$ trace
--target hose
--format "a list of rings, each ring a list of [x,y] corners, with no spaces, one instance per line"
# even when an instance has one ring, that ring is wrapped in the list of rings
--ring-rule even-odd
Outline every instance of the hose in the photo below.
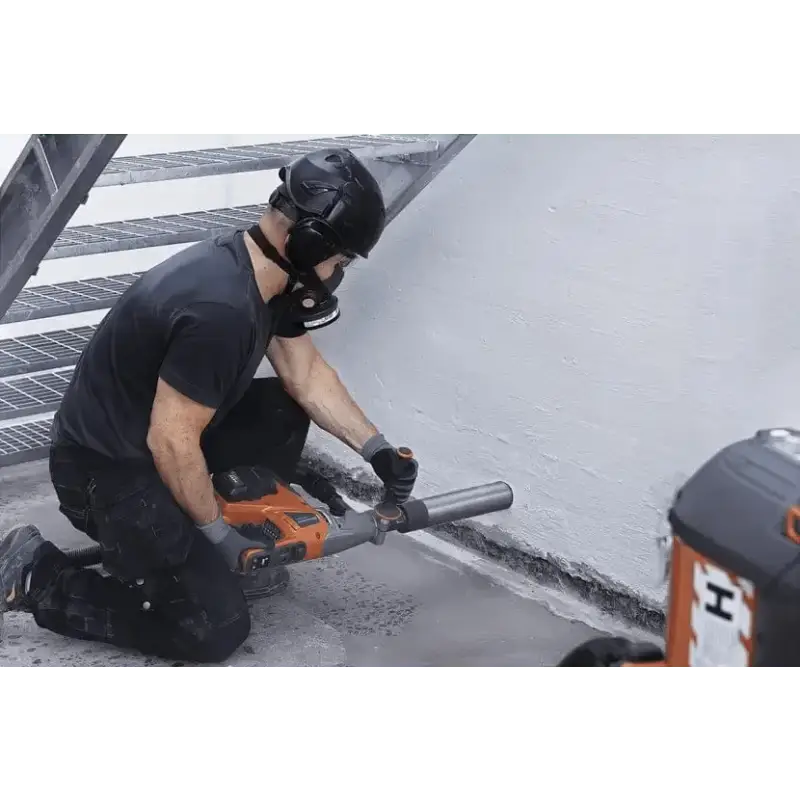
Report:
[[[80,548],[64,551],[64,554],[67,558],[71,566],[80,567],[87,567],[101,563],[102,557],[102,548],[98,543]]]

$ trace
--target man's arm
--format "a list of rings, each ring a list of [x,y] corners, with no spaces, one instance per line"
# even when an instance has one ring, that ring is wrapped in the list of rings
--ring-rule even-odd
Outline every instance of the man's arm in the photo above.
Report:
[[[248,570],[252,559],[261,556],[262,547],[244,537],[222,518],[200,443],[200,436],[214,414],[214,409],[200,404],[180,393],[163,380],[159,379],[147,438],[147,442],[160,475],[178,504],[194,522],[200,531],[216,548],[232,571]]]
[[[201,435],[216,411],[190,399],[173,388],[163,380],[159,378],[151,416],[147,442],[160,476],[171,492],[176,501],[198,526],[207,525],[219,516],[220,511],[200,443]]]
[[[237,378],[240,365],[246,357],[250,331],[242,322],[241,310],[223,303],[199,302],[175,312],[171,321],[170,342],[160,368],[147,437],[147,444],[159,474],[175,500],[233,571],[248,571],[263,554],[263,548],[241,534],[225,521],[218,504],[201,445],[201,436]]]
[[[369,420],[353,399],[333,368],[327,363],[312,341],[309,334],[293,338],[273,338],[267,350],[267,357],[284,385],[287,391],[306,412],[314,423],[359,453],[367,442],[378,434],[378,430]]]
[[[246,357],[246,345],[250,332],[239,309],[220,302],[196,302],[174,313],[171,323],[168,348],[162,359],[150,421],[147,443],[162,479],[171,491],[176,501],[198,525],[205,525],[219,516],[219,509],[200,443],[202,434],[236,380],[240,366]]]

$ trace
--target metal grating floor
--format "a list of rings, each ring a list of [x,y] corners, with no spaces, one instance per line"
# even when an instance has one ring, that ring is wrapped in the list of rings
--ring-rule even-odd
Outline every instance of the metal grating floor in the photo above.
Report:
[[[62,399],[74,369],[68,368],[0,380],[0,421],[57,409]]]
[[[326,147],[349,147],[362,156],[385,157],[396,155],[417,155],[436,152],[438,145],[436,140],[397,135],[349,136],[176,152],[119,157],[112,159],[95,185],[99,187],[155,181],[237,173],[280,168],[301,155]]]
[[[96,254],[151,247],[195,242],[211,237],[231,228],[245,228],[258,221],[268,206],[264,204],[227,208],[150,218],[113,222],[103,224],[69,227],[60,235],[46,257],[50,259]]]
[[[74,364],[98,326],[93,325],[70,329],[29,335],[0,341],[0,377],[19,375]]]
[[[122,293],[144,273],[131,273],[32,287],[23,289],[14,301],[0,322],[5,323],[17,322],[107,308],[111,306]]]
[[[49,448],[50,438],[51,419],[31,421],[0,428],[0,466],[9,466],[13,464],[29,461],[46,456]]]

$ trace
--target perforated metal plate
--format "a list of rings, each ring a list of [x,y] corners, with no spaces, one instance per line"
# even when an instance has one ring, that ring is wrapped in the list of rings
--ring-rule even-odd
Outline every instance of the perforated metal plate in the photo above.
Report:
[[[231,208],[226,208],[160,217],[136,219],[103,224],[68,227],[58,238],[46,257],[50,259],[79,256],[185,243],[191,243],[215,236],[229,229],[248,227],[258,221],[268,206],[264,204]]]
[[[73,371],[72,367],[42,373],[0,380],[0,421],[57,409],[63,397]]]
[[[75,364],[84,347],[98,327],[94,325],[64,330],[30,335],[12,339],[0,340],[0,377],[25,374],[51,368]]]
[[[49,448],[51,419],[31,421],[0,428],[0,467],[34,460],[46,456]]]
[[[129,273],[118,275],[25,288],[12,304],[2,319],[2,323],[7,323],[31,320],[100,309],[109,308],[124,291],[144,273]]]
[[[95,186],[107,186],[237,173],[280,168],[304,154],[328,147],[348,147],[362,157],[382,158],[423,156],[437,153],[438,142],[432,139],[395,135],[349,136],[198,150],[112,158]]]

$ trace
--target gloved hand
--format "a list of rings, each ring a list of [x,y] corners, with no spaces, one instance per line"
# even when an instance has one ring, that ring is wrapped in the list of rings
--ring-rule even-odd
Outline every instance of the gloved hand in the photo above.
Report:
[[[246,572],[254,556],[267,555],[267,549],[258,542],[243,536],[220,515],[211,523],[198,527],[201,532],[212,542],[220,553],[231,570],[237,572]]]
[[[362,455],[372,467],[378,477],[384,484],[386,491],[385,499],[396,504],[401,504],[408,500],[413,490],[418,474],[418,464],[415,459],[401,456],[396,448],[392,447],[381,434],[377,434],[368,441],[362,450]]]

